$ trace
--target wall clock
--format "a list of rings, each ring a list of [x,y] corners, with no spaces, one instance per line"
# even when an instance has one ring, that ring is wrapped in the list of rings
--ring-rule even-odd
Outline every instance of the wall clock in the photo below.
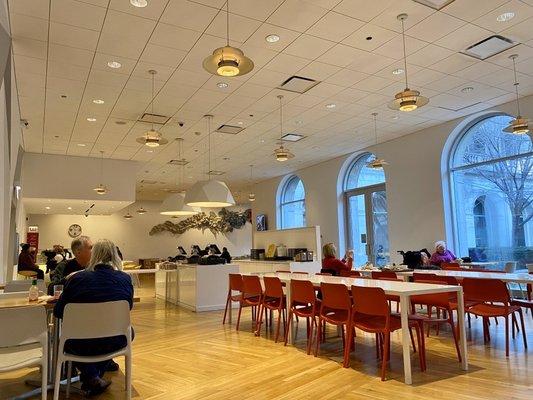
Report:
[[[68,229],[68,233],[70,237],[75,238],[81,235],[82,231],[82,229],[80,225],[76,224],[71,224]]]

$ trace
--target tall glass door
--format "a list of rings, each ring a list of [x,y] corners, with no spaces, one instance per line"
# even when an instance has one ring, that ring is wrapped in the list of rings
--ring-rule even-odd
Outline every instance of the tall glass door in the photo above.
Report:
[[[384,184],[377,185],[356,189],[346,192],[347,211],[348,221],[348,244],[349,248],[354,250],[354,260],[356,267],[370,262],[377,266],[383,266],[389,263],[390,259],[389,249],[388,230],[387,197]]]

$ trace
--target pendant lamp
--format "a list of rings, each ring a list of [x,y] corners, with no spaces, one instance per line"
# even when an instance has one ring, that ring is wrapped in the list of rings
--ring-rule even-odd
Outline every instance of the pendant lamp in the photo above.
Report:
[[[142,207],[140,207],[136,212],[140,215],[142,215],[148,212],[147,211],[147,210]]]
[[[128,220],[132,219],[133,217],[129,211],[129,205],[127,208],[127,213],[122,217]]]
[[[160,209],[160,214],[170,216],[176,217],[181,216],[188,216],[196,214],[200,212],[199,208],[188,206],[184,201],[185,195],[183,191],[178,193],[174,193],[168,196],[163,202]],[[182,148],[183,138],[177,138],[176,140],[178,143],[178,160],[183,162],[182,153]],[[180,188],[182,184],[183,180],[183,164],[180,164],[178,175],[177,173],[178,188]]]
[[[421,96],[419,91],[410,89],[408,83],[408,75],[406,57],[405,31],[404,22],[408,16],[408,15],[404,13],[397,16],[397,18],[401,23],[402,29],[403,51],[405,81],[406,87],[404,91],[400,92],[395,95],[395,99],[388,104],[389,109],[398,110],[406,112],[410,112],[429,103],[429,99],[423,96]]]
[[[286,161],[295,157],[295,155],[288,149],[283,146],[283,125],[282,102],[283,96],[278,94],[277,98],[279,99],[280,107],[279,106],[280,114],[280,147],[274,150],[274,154],[277,161],[282,162]]]
[[[235,205],[235,201],[231,192],[226,183],[216,180],[211,180],[211,145],[210,141],[211,137],[211,126],[210,124],[212,115],[204,115],[207,121],[208,143],[208,180],[200,181],[194,184],[191,188],[187,190],[185,197],[185,204],[194,207],[206,207],[210,208],[219,207],[226,207]]]
[[[385,166],[389,164],[383,159],[380,159],[376,157],[371,161],[367,163],[367,168],[378,169],[383,169],[384,165]],[[374,112],[375,113],[372,113],[374,125],[375,141],[376,146],[378,143],[377,125],[377,121],[376,121],[378,113]]]
[[[100,182],[98,186],[93,189],[98,195],[105,195],[107,192],[108,191],[105,185],[104,186],[102,182],[103,180],[103,159],[104,151],[100,151],[101,155],[100,170]]]
[[[226,46],[215,49],[212,54],[204,59],[203,64],[203,68],[208,72],[214,75],[229,77],[244,75],[250,72],[254,68],[254,64],[252,60],[245,56],[242,50],[238,48],[230,46],[229,41],[229,0],[227,0],[226,3]]]
[[[136,139],[137,142],[145,145],[152,148],[160,146],[168,143],[168,140],[162,137],[162,136],[158,131],[154,129],[153,117],[152,118],[152,124],[151,129],[142,136]],[[155,75],[158,72],[154,70],[148,70],[149,74],[151,74],[152,78],[152,92],[151,109],[151,113],[153,116],[154,101],[155,100],[154,93],[155,92],[154,87],[154,83]]]
[[[519,87],[519,83],[517,79],[516,66],[515,60],[519,56],[516,53],[508,57],[513,61],[514,83],[516,96],[517,114],[516,118],[510,122],[510,124],[502,130],[505,132],[517,135],[526,134],[530,132],[528,125],[528,119],[521,116],[518,87]]]
[[[250,165],[250,192],[248,196],[248,200],[253,203],[256,199],[255,195],[252,190],[253,180],[253,165]]]

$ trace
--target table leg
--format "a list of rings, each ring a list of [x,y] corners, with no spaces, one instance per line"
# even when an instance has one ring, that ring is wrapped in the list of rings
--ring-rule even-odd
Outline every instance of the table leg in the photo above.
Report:
[[[400,295],[401,318],[402,336],[403,357],[404,369],[404,382],[407,384],[412,384],[411,366],[410,351],[410,345],[409,324],[408,320],[409,304],[409,295]]]
[[[286,300],[287,308],[288,306],[289,308],[292,303],[292,298],[291,294],[290,281],[285,287]],[[287,342],[291,344],[294,344],[294,336],[293,332],[294,328],[294,317],[293,315],[293,319],[290,324],[290,328],[288,331],[288,337]],[[287,319],[286,323],[289,324],[289,322]]]
[[[463,288],[460,286],[458,286],[457,299],[458,300],[457,307],[457,313],[459,332],[460,348],[462,359],[462,369],[466,371],[468,368],[468,362],[467,345],[465,323],[465,316],[464,303]]]

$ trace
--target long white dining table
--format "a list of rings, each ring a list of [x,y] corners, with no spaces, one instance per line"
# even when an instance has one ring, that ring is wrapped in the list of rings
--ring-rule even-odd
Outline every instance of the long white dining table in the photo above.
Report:
[[[449,276],[456,277],[459,281],[464,278],[487,279],[497,279],[506,282],[506,283],[533,284],[533,275],[527,273],[499,273],[467,271],[467,270],[462,271],[444,270],[415,270],[417,271],[399,272],[396,273],[398,277],[411,277],[417,273],[428,273],[440,276]]]
[[[289,273],[268,273],[264,274],[257,274],[261,277],[268,276],[277,276],[285,285],[287,304],[291,304],[291,298],[290,283],[291,279],[298,280],[307,280],[312,282],[315,287],[319,287],[322,282],[327,283],[332,283],[343,284],[350,288],[351,286],[368,287],[378,287],[383,289],[386,295],[395,295],[400,297],[400,305],[403,359],[404,369],[404,382],[407,384],[412,384],[410,348],[410,339],[408,325],[408,313],[410,309],[410,296],[415,295],[430,294],[450,292],[457,292],[457,314],[460,338],[460,349],[462,357],[461,366],[463,370],[468,370],[468,360],[464,319],[464,308],[463,291],[461,286],[456,286],[381,280],[318,275],[308,275]],[[293,343],[294,337],[292,329],[289,332],[289,342]]]

